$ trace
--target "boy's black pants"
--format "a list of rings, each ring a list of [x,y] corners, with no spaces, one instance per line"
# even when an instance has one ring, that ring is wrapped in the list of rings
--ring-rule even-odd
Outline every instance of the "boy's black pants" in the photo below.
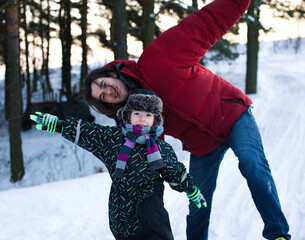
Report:
[[[139,206],[138,211],[139,219],[140,217],[139,229],[137,233],[137,240],[174,240],[170,224],[168,212],[164,207],[163,197],[164,193],[164,188],[163,179],[155,183],[153,195],[144,199]]]

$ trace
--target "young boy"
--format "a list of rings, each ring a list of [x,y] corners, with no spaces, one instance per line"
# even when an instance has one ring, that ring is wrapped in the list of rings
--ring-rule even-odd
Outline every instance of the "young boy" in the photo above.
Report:
[[[206,206],[205,198],[193,184],[192,179],[186,171],[185,167],[177,158],[171,146],[162,140],[157,139],[163,131],[163,119],[161,115],[163,104],[160,98],[152,92],[145,89],[130,95],[125,105],[118,112],[118,118],[121,122],[121,127],[105,126],[68,117],[64,120],[60,120],[55,116],[37,112],[36,115],[31,115],[31,119],[37,123],[36,129],[52,132],[60,132],[64,138],[91,152],[104,163],[108,170],[112,181],[109,203],[109,216],[110,228],[116,239],[173,239],[168,214],[163,204],[164,180],[168,182],[173,189],[180,192],[186,192],[188,197],[199,207]]]

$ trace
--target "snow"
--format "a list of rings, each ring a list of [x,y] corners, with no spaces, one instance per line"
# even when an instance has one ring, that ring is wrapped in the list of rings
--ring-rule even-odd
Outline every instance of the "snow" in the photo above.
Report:
[[[0,240],[32,240],[49,239],[54,240],[113,239],[108,223],[108,198],[111,181],[103,165],[92,155],[68,142],[58,135],[38,131],[34,129],[22,133],[22,143],[25,166],[25,175],[22,181],[13,184],[9,182],[10,173],[7,125],[1,115],[0,128],[0,227]],[[290,232],[293,240],[305,240],[305,179],[304,175],[305,135],[305,41],[303,40],[296,53],[297,41],[265,42],[261,44],[259,55],[258,93],[249,95],[253,101],[253,112],[261,132],[266,153],[277,187],[283,210],[290,225]],[[221,165],[213,204],[209,236],[209,240],[245,240],[262,239],[263,223],[254,205],[245,181],[238,170],[238,162],[232,151],[228,151]],[[175,240],[185,240],[186,217],[188,210],[188,201],[185,194],[173,191],[166,184],[165,197],[165,205],[169,213]],[[246,58],[244,46],[240,46],[241,55],[235,62],[227,63],[209,64],[209,68],[242,89],[244,89]],[[181,150],[181,143],[177,140],[166,136],[167,141],[172,144],[180,160],[188,167],[188,153]],[[113,124],[112,121],[100,115],[95,114],[97,123]],[[0,73],[0,90],[2,96],[4,91],[3,68]],[[0,111],[3,112],[4,98],[0,97]],[[51,79],[55,80],[59,72],[53,71]]]

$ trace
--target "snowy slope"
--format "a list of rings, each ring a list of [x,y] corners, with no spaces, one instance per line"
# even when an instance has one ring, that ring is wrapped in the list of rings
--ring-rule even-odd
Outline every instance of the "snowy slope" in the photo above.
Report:
[[[0,162],[0,240],[37,240],[41,239],[62,240],[73,240],[94,239],[113,240],[108,224],[107,207],[110,179],[106,172],[93,174],[104,166],[90,154],[79,149],[56,134],[42,133],[33,129],[22,134],[26,173],[24,178],[20,183],[13,184],[9,182],[9,163],[8,138],[4,127],[0,124],[0,149],[1,153]],[[260,128],[266,153],[278,190],[283,210],[289,222],[292,236],[294,240],[305,240],[305,179],[304,175],[305,165],[305,78],[305,42],[303,41],[302,51],[294,52],[293,43],[286,49],[272,43],[265,43],[261,46],[258,79],[258,93],[249,95],[253,101],[253,112]],[[233,153],[229,151],[222,162],[213,204],[210,229],[210,240],[254,240],[263,239],[261,235],[263,224],[258,213],[255,208],[245,181],[238,170],[238,162]],[[188,210],[188,202],[185,194],[175,192],[166,185],[165,198],[165,205],[169,212],[173,230],[176,240],[185,240],[185,220]],[[241,55],[233,64],[221,63],[208,67],[242,89],[244,89],[245,67],[245,55]],[[181,150],[181,142],[168,136],[167,139],[174,147],[180,160],[188,166],[188,153]],[[97,123],[113,124],[107,119],[98,115]],[[0,80],[0,90],[3,91],[3,81]]]

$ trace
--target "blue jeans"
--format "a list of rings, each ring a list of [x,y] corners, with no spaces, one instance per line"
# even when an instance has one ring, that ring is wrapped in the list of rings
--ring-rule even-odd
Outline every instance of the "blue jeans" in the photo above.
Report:
[[[213,196],[216,186],[216,182],[220,164],[227,150],[231,148],[238,159],[239,163],[239,169],[241,173],[246,180],[256,207],[260,214],[264,223],[263,236],[268,239],[275,239],[281,236],[289,239],[291,238],[288,233],[289,227],[281,208],[275,184],[267,161],[265,156],[260,133],[254,118],[249,109],[247,109],[236,122],[232,129],[227,141],[223,143],[215,150],[207,155],[199,156],[191,155],[190,162],[190,173],[194,179],[194,184],[198,186],[205,197],[207,201],[208,207],[199,209],[193,204],[189,204],[189,214],[187,217],[187,240],[208,240],[208,230]]]

